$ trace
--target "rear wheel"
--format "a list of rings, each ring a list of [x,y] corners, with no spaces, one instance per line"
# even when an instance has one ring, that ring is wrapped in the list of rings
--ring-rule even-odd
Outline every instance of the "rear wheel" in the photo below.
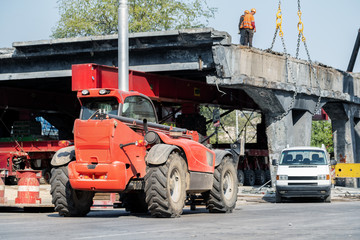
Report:
[[[255,174],[253,170],[245,170],[244,173],[245,178],[244,181],[244,185],[249,186],[254,186],[255,184]]]
[[[43,169],[42,170],[42,176],[39,181],[40,181],[40,184],[48,184],[50,183],[51,175],[51,169],[49,168],[45,168]]]
[[[52,202],[55,206],[55,211],[59,212],[59,215],[62,216],[69,217],[84,216],[89,212],[92,205],[93,201],[94,192],[85,191],[77,190],[73,189],[70,184],[68,174],[68,169],[66,165],[61,167],[57,167],[52,169],[51,174],[52,176],[50,180],[51,188]]]
[[[263,170],[256,170],[255,173],[255,184],[257,185],[261,185],[265,184],[266,180],[266,178],[265,171]]]
[[[220,164],[220,165],[215,168],[213,182],[213,187],[211,191],[205,195],[206,206],[209,212],[213,213],[217,212],[226,213],[232,212],[236,205],[238,188],[238,181],[236,171],[234,166],[230,157],[225,157]]]
[[[237,176],[239,185],[242,186],[244,185],[244,179],[245,179],[243,170],[238,169],[237,172]]]
[[[147,172],[145,178],[145,185],[146,203],[148,204],[148,208],[152,216],[159,217],[178,217],[182,214],[186,196],[186,173],[187,169],[185,161],[177,152],[172,152],[169,156],[166,163],[162,165],[149,165],[147,168]]]
[[[271,179],[271,174],[270,170],[265,170],[266,182],[270,181]]]

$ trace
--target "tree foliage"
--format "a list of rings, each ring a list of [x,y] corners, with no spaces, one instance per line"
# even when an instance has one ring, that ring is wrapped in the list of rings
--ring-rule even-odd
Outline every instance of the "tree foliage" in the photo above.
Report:
[[[129,32],[161,31],[166,30],[192,28],[204,27],[208,24],[208,20],[214,17],[217,8],[208,7],[207,0],[128,0],[129,8]],[[118,0],[58,0],[58,6],[60,15],[60,19],[53,30],[52,38],[56,38],[113,34],[117,33],[118,9]]]
[[[238,111],[238,126],[239,136],[236,135],[236,110],[235,110],[221,117],[221,125],[218,130],[218,139],[219,143],[232,143],[239,138],[243,138],[247,143],[256,142],[256,137],[257,131],[256,127],[261,121],[261,114],[255,112],[243,111]],[[200,111],[201,115],[205,117],[208,121],[209,120],[213,119],[213,110],[217,107],[213,107],[201,106]],[[207,125],[207,134],[208,136],[214,132],[215,128],[212,122]],[[216,142],[216,136],[214,136],[210,139],[210,143],[213,144]],[[220,114],[224,114],[228,110],[220,108]]]
[[[323,143],[329,153],[333,153],[334,151],[333,144],[332,131],[332,127],[330,122],[328,121],[313,121],[312,125],[312,129],[311,146],[320,147]]]

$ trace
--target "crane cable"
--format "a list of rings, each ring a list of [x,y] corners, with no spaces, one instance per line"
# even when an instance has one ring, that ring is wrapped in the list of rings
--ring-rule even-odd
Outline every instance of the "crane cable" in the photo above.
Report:
[[[293,108],[296,98],[298,91],[294,75],[293,70],[290,65],[289,60],[289,55],[287,51],[284,39],[284,34],[282,28],[282,17],[281,4],[281,0],[279,0],[278,6],[278,10],[276,14],[276,28],[271,46],[267,51],[271,52],[274,46],[274,45],[278,32],[281,39],[284,51],[285,59],[287,68],[285,72],[287,83],[288,81],[288,72],[289,70],[294,86],[294,93],[291,102],[289,106],[284,113],[275,119],[279,120],[286,116]],[[311,59],[306,42],[306,39],[303,32],[304,28],[304,25],[301,19],[302,14],[301,9],[300,0],[298,0],[298,12],[297,12],[299,19],[297,26],[299,32],[296,53],[296,58],[298,59],[299,52],[300,46],[300,38],[303,43],[307,54],[308,60],[311,70],[311,71],[315,78],[316,84],[319,90],[319,97],[317,102],[315,106],[314,112],[312,113],[313,117],[320,108],[321,102],[320,82],[319,82],[313,65]],[[311,73],[310,75],[310,81],[311,79]]]

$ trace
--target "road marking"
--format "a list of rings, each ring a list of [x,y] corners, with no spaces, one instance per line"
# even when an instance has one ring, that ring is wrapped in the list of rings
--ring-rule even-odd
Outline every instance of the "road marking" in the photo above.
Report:
[[[171,229],[157,230],[147,231],[137,232],[133,232],[123,231],[117,234],[102,235],[98,235],[94,236],[95,235],[89,236],[76,238],[72,238],[75,239],[79,240],[82,239],[94,239],[112,237],[121,236],[132,235],[141,234],[156,233],[167,232],[172,231],[170,232],[179,231],[189,230],[192,228],[182,228],[178,229]]]

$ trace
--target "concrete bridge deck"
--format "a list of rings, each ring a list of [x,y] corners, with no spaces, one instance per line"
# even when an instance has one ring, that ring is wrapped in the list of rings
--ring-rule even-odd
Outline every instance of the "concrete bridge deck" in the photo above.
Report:
[[[310,145],[312,114],[321,95],[320,107],[324,107],[332,122],[335,145],[335,157],[346,156],[349,161],[356,162],[360,161],[360,74],[352,74],[319,64],[314,65],[317,81],[306,61],[289,57],[289,64],[294,74],[294,80],[290,76],[286,78],[287,67],[285,55],[231,44],[231,37],[226,33],[209,28],[174,31],[130,34],[129,42],[130,50],[130,69],[145,71],[180,77],[203,82],[225,88],[237,88],[247,93],[259,107],[265,117],[268,142],[268,147],[272,157],[278,157],[280,150],[288,144],[293,145]],[[100,36],[13,43],[13,49],[1,49],[0,54],[0,86],[5,87],[27,88],[35,90],[65,92],[70,92],[71,65],[75,64],[92,62],[106,65],[117,65],[117,35],[110,36]],[[0,106],[7,106],[4,102],[0,102]],[[295,89],[298,94],[293,98]]]

